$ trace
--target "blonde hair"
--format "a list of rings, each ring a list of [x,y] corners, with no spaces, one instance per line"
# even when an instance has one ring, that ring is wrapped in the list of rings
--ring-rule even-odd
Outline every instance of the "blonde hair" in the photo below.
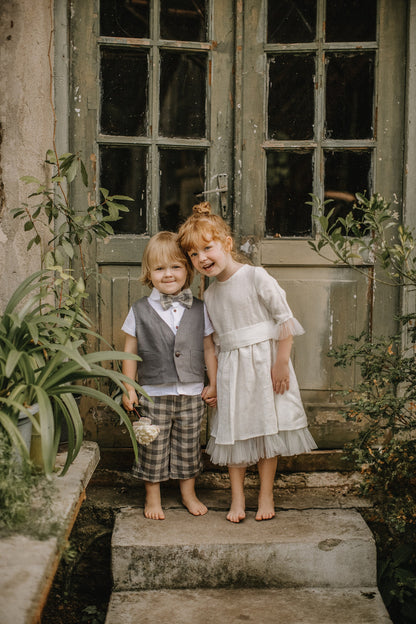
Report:
[[[149,241],[146,247],[143,255],[140,281],[144,284],[152,288],[153,284],[150,278],[150,273],[157,265],[171,263],[177,263],[182,264],[186,268],[187,276],[184,288],[188,288],[193,278],[194,270],[188,258],[178,244],[178,235],[172,232],[166,231],[161,231],[152,237]]]
[[[216,240],[221,242],[225,248],[231,238],[231,254],[234,243],[230,226],[218,215],[212,213],[210,202],[205,201],[193,206],[193,214],[183,223],[178,232],[178,243],[187,255],[193,248],[202,246],[210,240]]]

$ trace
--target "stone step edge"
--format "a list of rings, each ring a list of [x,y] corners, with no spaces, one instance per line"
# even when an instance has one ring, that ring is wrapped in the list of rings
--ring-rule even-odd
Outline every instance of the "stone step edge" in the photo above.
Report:
[[[364,624],[392,624],[377,587],[371,587],[325,589],[321,588],[283,589],[221,589],[124,591],[111,594],[105,624],[137,624],[137,614],[140,613],[140,623],[144,624],[167,620],[184,624],[213,624],[217,622],[221,613],[221,620],[226,622],[259,621],[260,612],[263,621],[276,621],[276,615],[287,624]]]

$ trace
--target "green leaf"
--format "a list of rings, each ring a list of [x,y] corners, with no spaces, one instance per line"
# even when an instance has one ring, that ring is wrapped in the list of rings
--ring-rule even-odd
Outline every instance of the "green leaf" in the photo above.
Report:
[[[70,242],[66,241],[68,240],[63,240],[61,244],[65,252],[68,256],[68,257],[72,259],[74,256],[74,251],[73,247]]]
[[[109,198],[113,200],[130,201],[134,201],[134,198],[128,196],[122,195],[114,195]]]
[[[39,408],[38,416],[40,427],[42,457],[44,465],[44,470],[47,475],[52,473],[54,468],[56,456],[54,448],[54,415],[52,405],[49,396],[41,387],[35,386],[34,391]]]
[[[26,183],[26,184],[35,183],[39,185],[41,184],[39,180],[36,177],[32,176],[23,176],[19,179],[22,181]]]
[[[17,365],[22,355],[22,352],[18,351],[14,348],[8,355],[6,362],[5,369],[4,373],[6,377],[11,377],[11,376]]]
[[[74,158],[74,159],[67,170],[66,171],[65,175],[68,181],[68,183],[71,183],[75,178],[77,174],[78,170],[79,164],[78,160]]]
[[[100,190],[104,198],[107,199],[108,195],[109,195],[109,191],[108,190],[104,188],[100,188]]]
[[[56,398],[57,402],[61,405],[63,415],[66,421],[68,434],[68,450],[65,464],[59,476],[64,476],[71,464],[78,454],[83,440],[83,423],[79,411],[78,406],[72,393],[68,393]]]
[[[80,159],[81,174],[84,185],[86,188],[88,185],[88,176],[87,171],[85,167],[84,162],[81,160]]]
[[[22,457],[29,460],[29,454],[28,449],[24,440],[18,428],[10,418],[10,414],[0,409],[0,424],[5,430],[9,436],[13,446],[17,448]]]
[[[56,156],[55,152],[51,149],[48,149],[46,155],[46,162],[50,163],[51,164],[56,164]]]

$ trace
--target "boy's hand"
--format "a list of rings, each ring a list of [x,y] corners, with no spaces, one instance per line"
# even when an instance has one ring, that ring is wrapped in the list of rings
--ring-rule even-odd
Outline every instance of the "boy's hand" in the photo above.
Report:
[[[216,407],[217,403],[217,395],[216,386],[209,385],[205,387],[204,388],[201,394],[201,395],[206,404],[211,407]]]
[[[133,388],[128,390],[128,395],[127,395],[123,393],[122,399],[122,403],[125,410],[129,412],[133,411],[133,409],[134,405],[139,403],[138,397],[136,392]]]

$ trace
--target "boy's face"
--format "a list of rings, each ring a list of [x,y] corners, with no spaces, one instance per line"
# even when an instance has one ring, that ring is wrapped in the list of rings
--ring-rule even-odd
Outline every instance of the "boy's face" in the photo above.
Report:
[[[154,265],[150,272],[150,279],[154,287],[160,292],[165,294],[176,295],[183,289],[187,279],[187,270],[184,264],[174,261],[169,261]]]

